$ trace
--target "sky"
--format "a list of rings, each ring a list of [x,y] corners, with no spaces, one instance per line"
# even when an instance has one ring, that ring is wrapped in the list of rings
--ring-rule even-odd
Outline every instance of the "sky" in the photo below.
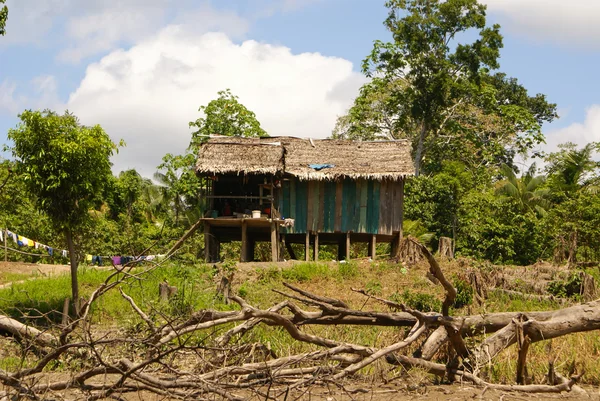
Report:
[[[70,110],[86,125],[100,124],[115,142],[123,139],[127,144],[113,160],[115,172],[135,167],[144,176],[151,177],[166,153],[182,153],[189,143],[191,132],[188,123],[199,118],[198,108],[217,97],[217,92],[229,88],[254,113],[270,136],[287,135],[318,138],[329,137],[338,116],[345,113],[366,79],[360,72],[361,61],[370,52],[374,39],[388,41],[391,37],[382,24],[388,13],[383,0],[178,0],[7,0],[9,11],[6,36],[0,38],[0,144],[8,143],[6,132],[18,124],[18,114],[26,109]],[[539,150],[554,151],[559,143],[570,141],[580,145],[600,140],[600,82],[597,78],[600,52],[600,2],[592,0],[479,0],[488,6],[488,22],[501,24],[504,41],[499,70],[517,78],[532,94],[545,93],[550,101],[558,104],[560,119],[543,127],[547,142]]]

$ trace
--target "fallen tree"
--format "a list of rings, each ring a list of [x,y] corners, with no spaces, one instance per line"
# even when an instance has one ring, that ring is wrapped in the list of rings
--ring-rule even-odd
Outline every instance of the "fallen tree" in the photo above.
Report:
[[[37,351],[41,356],[34,366],[10,372],[0,370],[0,400],[45,398],[47,394],[61,392],[62,399],[80,398],[82,393],[89,399],[119,398],[123,393],[145,391],[177,399],[202,398],[211,395],[230,400],[246,399],[249,392],[266,399],[277,399],[292,391],[319,384],[344,386],[344,381],[377,361],[384,361],[402,369],[421,368],[448,381],[460,380],[481,387],[504,391],[545,392],[581,391],[576,385],[583,372],[564,378],[556,373],[551,363],[546,384],[526,384],[527,351],[530,344],[573,333],[600,329],[600,300],[550,312],[496,313],[466,316],[449,316],[457,291],[445,277],[439,263],[424,246],[411,239],[413,249],[418,249],[429,263],[431,276],[445,289],[442,313],[425,313],[392,301],[374,296],[361,289],[356,291],[395,310],[390,312],[355,310],[343,301],[311,293],[286,283],[289,292],[275,290],[288,299],[268,309],[258,309],[237,295],[229,299],[240,306],[238,311],[199,311],[182,320],[167,318],[154,320],[124,290],[126,283],[142,278],[152,267],[141,270],[128,267],[114,271],[81,307],[77,319],[62,327],[55,326],[45,332],[0,314],[0,332],[20,339],[23,355]],[[116,289],[120,290],[121,295],[140,318],[142,325],[135,333],[95,333],[90,316],[91,306],[106,293]],[[406,327],[406,335],[381,347],[360,345],[317,334],[306,328],[315,325],[364,325]],[[312,350],[292,355],[275,355],[265,344],[242,341],[244,336],[260,324],[283,328],[294,340],[312,345]],[[515,386],[490,383],[480,377],[480,372],[504,350],[514,345],[519,349]],[[82,368],[66,379],[44,382],[42,373],[51,361],[68,357],[79,360]],[[450,349],[448,362],[443,364],[432,361],[443,345]],[[192,360],[190,368],[183,368],[176,362],[181,359]]]

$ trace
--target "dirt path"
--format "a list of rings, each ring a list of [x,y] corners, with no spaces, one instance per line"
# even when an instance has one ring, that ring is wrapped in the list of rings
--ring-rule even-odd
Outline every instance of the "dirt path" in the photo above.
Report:
[[[0,262],[0,289],[9,287],[16,282],[21,282],[29,278],[38,278],[67,273],[70,271],[70,265],[46,264],[27,263],[19,262]]]

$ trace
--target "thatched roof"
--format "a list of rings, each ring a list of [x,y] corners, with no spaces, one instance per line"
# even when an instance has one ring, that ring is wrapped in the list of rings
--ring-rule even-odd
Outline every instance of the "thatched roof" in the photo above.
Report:
[[[331,180],[344,177],[356,179],[361,178],[381,180],[386,179],[396,179],[414,174],[414,167],[410,152],[410,144],[407,140],[389,141],[376,141],[312,140],[289,137],[256,138],[211,137],[208,141],[201,145],[197,165],[197,174],[248,173],[265,174],[286,173],[304,180]],[[309,165],[324,164],[333,166],[318,171]]]

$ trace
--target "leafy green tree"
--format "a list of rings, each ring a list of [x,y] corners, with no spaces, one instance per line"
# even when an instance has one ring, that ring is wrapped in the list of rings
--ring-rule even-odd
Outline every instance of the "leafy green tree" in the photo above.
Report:
[[[244,137],[259,137],[268,136],[266,132],[262,129],[259,122],[256,118],[255,113],[247,109],[244,105],[240,103],[237,96],[233,95],[229,89],[218,92],[218,98],[199,108],[203,115],[195,121],[189,123],[190,127],[194,127],[197,129],[192,134],[192,139],[189,148],[194,150],[197,145],[211,135],[239,136]]]
[[[8,18],[8,7],[5,5],[0,8],[0,35],[5,35],[6,31],[5,30],[6,22]],[[5,0],[0,0],[0,5],[5,3]]]
[[[196,156],[190,152],[185,155],[176,155],[168,154],[163,157],[163,163],[157,167],[159,171],[155,173],[154,178],[159,184],[163,200],[170,208],[174,213],[174,219],[175,227],[179,225],[181,217],[186,215],[186,211],[198,209],[200,198],[201,179],[195,174],[194,168],[196,161]]]
[[[536,262],[543,254],[545,232],[540,228],[542,221],[532,213],[521,214],[511,200],[506,201],[496,196],[492,190],[485,191],[471,190],[462,197],[458,212],[459,220],[456,241],[456,254],[487,260],[493,263],[519,264],[524,265]]]
[[[504,154],[507,136],[516,151],[524,151],[543,139],[541,123],[556,118],[555,105],[547,103],[544,96],[529,97],[526,90],[515,80],[498,73],[491,75],[490,71],[499,68],[498,58],[503,44],[498,25],[486,26],[486,7],[475,0],[389,0],[385,5],[391,10],[384,24],[393,35],[393,42],[385,43],[376,40],[372,53],[363,61],[363,71],[374,80],[364,87],[349,114],[340,121],[336,134],[340,132],[372,139],[374,131],[384,123],[388,125],[385,130],[396,138],[410,138],[413,144],[416,174],[421,174],[427,155],[436,152],[439,161],[441,156],[458,147],[457,161],[463,156],[476,154],[483,150],[495,157]],[[459,43],[459,37],[471,37],[476,32],[478,39],[470,43]],[[459,146],[466,143],[471,147]],[[482,154],[480,161],[486,161]]]
[[[547,156],[546,159],[547,165],[546,170],[548,174],[551,188],[558,192],[563,192],[567,194],[572,194],[580,189],[585,187],[597,191],[595,171],[600,167],[600,163],[592,159],[595,153],[600,149],[600,144],[595,142],[589,143],[579,150],[576,144],[568,142],[564,144],[559,145],[560,150]]]
[[[17,128],[9,130],[8,137],[14,144],[10,149],[16,160],[17,172],[22,175],[27,188],[34,195],[38,208],[45,212],[56,229],[64,234],[68,248],[71,265],[72,302],[77,306],[79,298],[77,275],[79,261],[74,242],[74,236],[90,219],[89,211],[99,204],[105,187],[112,176],[110,158],[118,148],[99,125],[90,127],[81,125],[75,115],[66,112],[63,116],[49,110],[41,111],[25,110],[19,117],[21,121]]]
[[[497,183],[496,188],[496,194],[512,200],[519,213],[524,214],[529,212],[533,212],[543,216],[551,206],[549,199],[550,190],[542,187],[546,180],[546,177],[539,175],[535,177],[536,167],[534,162],[524,175],[518,179],[514,170],[508,165],[501,166],[501,173],[506,179]]]

